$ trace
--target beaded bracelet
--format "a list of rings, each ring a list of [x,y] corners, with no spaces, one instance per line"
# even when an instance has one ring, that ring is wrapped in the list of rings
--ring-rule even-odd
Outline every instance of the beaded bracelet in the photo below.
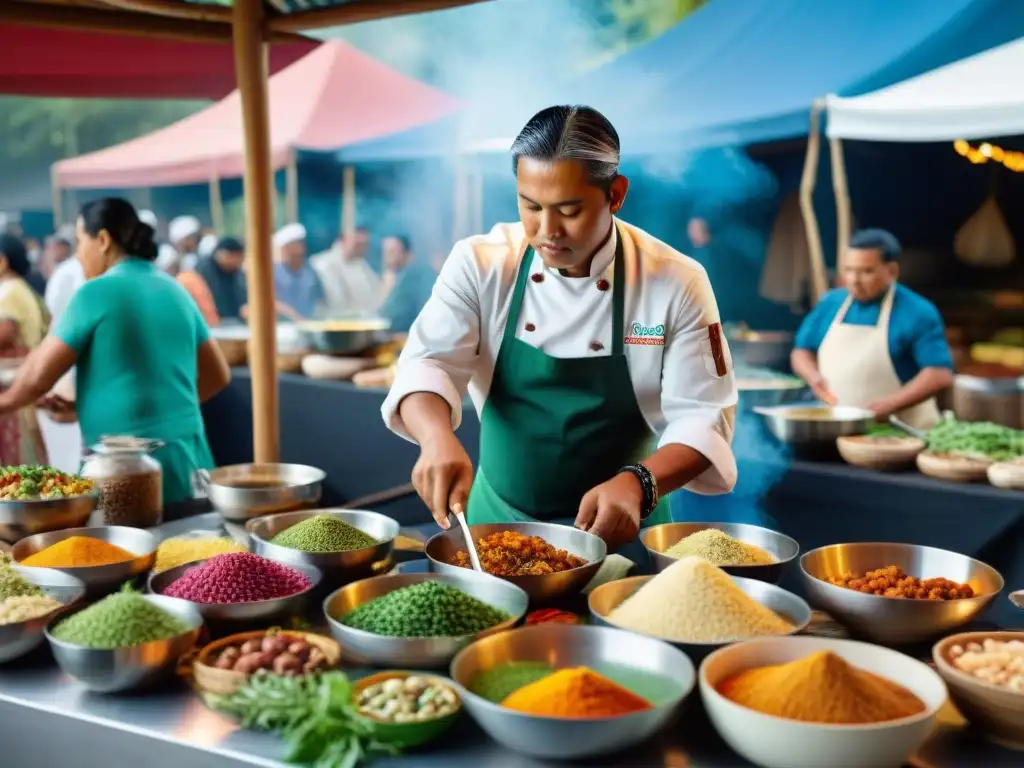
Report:
[[[628,472],[634,475],[640,482],[643,492],[643,504],[641,512],[641,519],[647,519],[655,510],[659,502],[659,494],[656,482],[652,472],[643,464],[638,463],[620,468],[619,473]]]

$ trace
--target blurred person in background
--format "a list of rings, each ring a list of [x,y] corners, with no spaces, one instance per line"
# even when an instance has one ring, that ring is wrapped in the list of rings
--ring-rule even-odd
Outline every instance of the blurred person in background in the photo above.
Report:
[[[829,291],[806,317],[797,334],[791,358],[792,370],[806,381],[822,403],[869,408],[880,422],[895,414],[914,427],[929,430],[941,417],[934,396],[953,384],[953,362],[940,313],[933,303],[898,282],[900,243],[891,233],[880,229],[865,229],[852,234],[842,264],[845,287]]]
[[[348,315],[373,313],[377,310],[381,299],[381,278],[366,261],[370,235],[366,227],[357,227],[352,231],[341,236],[328,251],[313,256],[310,262],[320,279],[325,295],[325,312],[332,317]]]
[[[196,254],[202,232],[201,222],[194,216],[185,215],[172,219],[168,227],[168,237],[170,249],[160,248],[156,266],[168,274],[175,276],[182,271],[188,271],[194,268],[197,258]],[[146,224],[152,228],[152,224]]]
[[[44,295],[47,279],[45,274],[44,253],[37,239],[32,238],[25,239],[26,256],[29,266],[29,271],[24,277],[25,281],[40,298]]]
[[[566,522],[603,538],[612,549],[632,542],[634,560],[647,557],[636,539],[640,528],[670,520],[667,496],[680,487],[702,494],[730,493],[738,476],[731,446],[737,391],[714,295],[706,273],[698,263],[618,217],[630,184],[621,171],[618,132],[604,116],[589,107],[555,106],[532,117],[511,146],[520,220],[456,243],[422,312],[412,326],[381,414],[389,429],[421,447],[411,480],[440,527],[449,528],[448,513],[464,511],[471,523],[541,520]],[[467,389],[480,416],[480,455],[476,471],[456,434]]]
[[[77,254],[88,282],[77,292],[59,322],[21,366],[11,387],[0,395],[0,412],[8,413],[34,403],[53,412],[65,412],[74,407],[51,392],[55,384],[72,366],[77,365],[77,413],[85,445],[97,444],[104,435],[128,435],[161,441],[163,445],[152,453],[162,466],[164,504],[172,504],[193,498],[193,471],[213,467],[199,406],[230,383],[230,370],[193,301],[182,287],[155,267],[157,248],[152,227],[140,221],[131,203],[119,198],[104,198],[84,204],[78,220]]]
[[[42,255],[41,272],[48,281],[58,266],[69,260],[73,255],[74,248],[72,240],[64,234],[56,233],[46,238]]]
[[[211,255],[201,257],[194,271],[181,274],[178,278],[197,302],[208,324],[216,325],[222,322],[241,322],[247,315],[247,289],[243,268],[245,260],[244,246],[237,238],[225,237],[218,241]]]
[[[437,274],[427,265],[419,261],[412,252],[409,239],[402,235],[392,235],[384,238],[382,245],[383,262],[385,269],[384,290],[385,294],[379,311],[382,317],[390,321],[390,331],[397,333],[407,333],[418,315],[429,299]]]
[[[15,235],[3,234],[0,238],[0,358],[24,358],[40,344],[46,332],[47,322],[46,313],[41,299],[24,279],[30,269],[25,243]],[[5,465],[48,464],[47,454],[32,399],[22,404],[20,408],[7,410],[0,418],[0,463]]]
[[[324,289],[316,272],[306,260],[306,229],[302,224],[292,223],[281,228],[272,236],[275,253],[274,278],[278,314],[285,318],[296,322],[314,317],[325,301]]]

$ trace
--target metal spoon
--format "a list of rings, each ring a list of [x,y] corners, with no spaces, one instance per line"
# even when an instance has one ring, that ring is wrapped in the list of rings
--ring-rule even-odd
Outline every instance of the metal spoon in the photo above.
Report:
[[[889,421],[891,425],[913,437],[927,441],[927,432],[914,428],[895,415],[889,415]]]
[[[472,536],[461,505],[455,504],[450,512],[457,520],[462,530],[464,538],[467,544],[467,548],[469,556],[473,569],[480,572],[484,571],[480,562]]]
[[[1017,590],[1010,593],[1008,597],[1011,602],[1019,608],[1024,609],[1024,590]]]

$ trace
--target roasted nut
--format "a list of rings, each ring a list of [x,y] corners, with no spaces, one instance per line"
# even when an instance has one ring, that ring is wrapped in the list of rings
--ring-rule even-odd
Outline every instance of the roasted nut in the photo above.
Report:
[[[302,671],[302,662],[293,654],[286,652],[276,657],[273,663],[273,672],[280,675],[297,674]]]
[[[242,656],[262,651],[261,641],[258,639],[249,639],[241,647],[240,651]]]

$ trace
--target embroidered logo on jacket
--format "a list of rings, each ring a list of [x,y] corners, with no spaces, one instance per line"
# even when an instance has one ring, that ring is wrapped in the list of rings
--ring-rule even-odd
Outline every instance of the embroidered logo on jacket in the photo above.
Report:
[[[628,327],[624,342],[627,344],[650,346],[663,346],[665,343],[665,326],[661,324],[652,326],[645,325],[638,322],[634,322]]]

